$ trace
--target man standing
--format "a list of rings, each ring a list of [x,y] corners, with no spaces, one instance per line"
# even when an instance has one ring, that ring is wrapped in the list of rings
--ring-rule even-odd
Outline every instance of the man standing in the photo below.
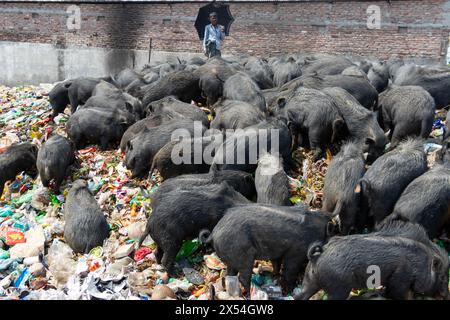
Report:
[[[203,44],[203,49],[205,53],[208,58],[215,56],[221,56],[221,44],[225,37],[224,28],[223,26],[218,24],[218,18],[216,12],[211,12],[209,15],[209,20],[211,23],[206,26],[205,29]]]

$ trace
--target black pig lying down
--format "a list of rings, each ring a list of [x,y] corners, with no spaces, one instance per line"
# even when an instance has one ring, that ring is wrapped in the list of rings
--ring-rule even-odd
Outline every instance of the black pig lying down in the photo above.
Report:
[[[180,137],[175,133],[178,132],[182,135],[194,136],[198,134],[202,135],[207,129],[202,125],[189,119],[178,119],[167,122],[155,127],[149,128],[145,128],[140,132],[131,140],[126,143],[126,155],[124,161],[127,168],[132,171],[132,177],[144,177],[149,173],[154,157],[161,148],[174,139],[178,139]],[[198,127],[199,132],[195,133]]]
[[[291,196],[289,186],[289,179],[285,171],[284,171],[282,158],[278,155],[273,155],[269,153],[260,158],[258,161],[258,166],[255,173],[255,184],[257,192],[257,202],[260,203],[270,204],[284,206],[288,206],[292,204],[290,200]]]
[[[428,239],[424,230],[416,224],[392,221],[373,234],[361,235],[353,235],[342,237],[334,237],[324,246],[313,244],[308,251],[309,260],[302,286],[302,292],[294,298],[307,300],[318,291],[322,289],[327,293],[329,299],[347,299],[352,288],[367,288],[370,276],[374,274],[374,266],[379,268],[380,285],[385,287],[387,296],[394,299],[408,299],[411,292],[433,296],[448,297],[448,278],[449,262],[447,253]]]
[[[228,183],[234,190],[240,193],[250,200],[256,197],[255,182],[251,174],[243,171],[235,170],[218,170],[216,165],[212,164],[208,173],[198,174],[186,174],[174,177],[163,181],[155,193],[152,197],[153,201],[159,195],[178,189],[188,190],[196,186],[203,186],[213,184],[220,184],[224,182]]]
[[[349,142],[341,147],[340,151],[332,160],[328,167],[324,182],[323,195],[323,201],[322,210],[331,213],[334,217],[339,216],[339,226],[341,234],[347,234],[353,231],[357,231],[362,232],[359,219],[360,209],[360,189],[357,188],[359,181],[363,176],[365,172],[365,164],[361,146],[354,142]]]
[[[383,125],[385,130],[390,130],[390,134],[391,146],[394,147],[402,140],[408,137],[418,136],[424,139],[428,138],[433,126],[435,111],[435,105],[433,97],[425,90],[418,86],[404,86],[400,87],[394,87],[387,90],[380,95],[380,102],[379,111],[381,115]]]
[[[438,237],[443,230],[448,224],[450,220],[450,163],[446,162],[441,165],[437,165],[427,172],[417,178],[410,183],[403,192],[394,207],[393,214],[397,214],[422,225],[425,229],[431,238]]]
[[[202,231],[199,236],[203,243],[212,243],[217,254],[227,266],[228,275],[236,275],[239,271],[239,279],[248,294],[250,290],[250,283],[254,260],[270,260],[280,262],[284,267],[282,276],[284,291],[291,292],[294,288],[298,277],[303,272],[307,262],[307,251],[309,246],[316,241],[325,242],[330,233],[332,224],[329,216],[318,211],[310,211],[304,206],[289,207],[258,204],[249,204],[236,206],[228,210],[209,236],[207,230]]]
[[[361,217],[368,219],[369,226],[372,222],[378,223],[391,213],[396,203],[404,189],[416,178],[426,172],[427,168],[427,161],[423,146],[422,141],[418,140],[406,140],[393,150],[388,152],[376,160],[369,168],[363,177],[360,182],[361,200]]]
[[[64,238],[73,251],[79,253],[88,253],[92,248],[103,245],[103,241],[109,236],[109,227],[105,217],[97,202],[87,187],[86,181],[82,180],[76,180],[73,185],[68,194],[64,210],[65,216]]]
[[[71,141],[64,137],[57,134],[55,134],[45,142],[39,150],[36,163],[43,186],[48,188],[51,180],[54,180],[54,188],[58,193],[60,190],[60,186],[65,177],[66,177],[68,168],[75,161],[75,148]]]
[[[148,219],[146,229],[144,234],[139,241],[139,247],[149,233],[157,245],[156,260],[165,267],[167,271],[172,272],[172,268],[177,254],[182,244],[183,240],[190,239],[197,237],[200,231],[205,228],[212,230],[217,223],[223,216],[227,209],[236,205],[250,202],[245,197],[233,189],[225,182],[219,185],[210,185],[193,187],[188,190],[175,190],[171,192],[160,194],[158,198],[154,199],[152,207],[152,213]]]
[[[32,176],[35,176],[37,172],[36,164],[36,160],[38,151],[38,147],[36,145],[29,143],[22,143],[18,144],[12,144],[4,153],[0,154],[0,198],[3,192],[4,185],[7,181],[15,179],[16,175],[23,171]]]
[[[91,143],[98,144],[102,150],[106,150],[110,144],[115,144],[119,142],[127,128],[135,122],[135,118],[131,113],[127,112],[112,111],[107,109],[91,107],[93,108],[90,108],[79,110],[70,117],[66,125],[66,130],[69,137],[74,143],[77,149],[80,149]]]

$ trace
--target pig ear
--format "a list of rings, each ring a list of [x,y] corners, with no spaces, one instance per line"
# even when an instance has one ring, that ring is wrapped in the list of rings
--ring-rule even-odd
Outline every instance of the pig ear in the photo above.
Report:
[[[375,144],[375,140],[374,139],[369,137],[370,138],[366,138],[365,143],[368,145],[373,145]]]
[[[365,192],[370,191],[371,187],[369,182],[367,180],[363,179],[361,179],[358,184],[360,187],[360,192]],[[355,187],[355,191],[356,193],[356,189]]]
[[[355,193],[359,194],[361,191],[361,185],[362,184],[358,183],[355,188],[354,191]]]
[[[286,103],[286,98],[282,97],[283,98],[278,98],[277,101],[278,108],[281,109],[285,107]]]
[[[341,118],[334,120],[332,126],[333,130],[332,137],[332,142],[336,142],[339,136],[343,136],[344,134],[345,127],[345,123],[343,119]]]
[[[126,146],[126,150],[132,151],[131,150],[133,149],[132,145],[131,140],[127,142]]]
[[[149,103],[146,107],[146,112],[150,114],[151,113],[154,111],[153,108],[153,107],[152,103]]]
[[[438,272],[442,265],[441,260],[437,258],[433,258],[432,265],[432,271],[437,272]]]
[[[327,223],[326,232],[327,232],[327,236],[330,237],[335,235],[337,230],[337,226],[332,222],[331,221]]]
[[[252,176],[245,176],[244,180],[246,181],[244,182],[251,183],[253,182],[253,180]]]
[[[36,154],[38,153],[39,149],[37,145],[33,144],[31,146],[31,151]]]
[[[134,112],[133,107],[129,102],[125,102],[125,107],[128,112],[132,113]]]

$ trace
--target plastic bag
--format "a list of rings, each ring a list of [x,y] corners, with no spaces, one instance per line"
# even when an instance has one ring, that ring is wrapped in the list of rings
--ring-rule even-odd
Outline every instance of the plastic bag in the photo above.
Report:
[[[72,249],[66,244],[62,242],[57,239],[55,239],[50,247],[48,251],[47,260],[48,260],[49,270],[53,275],[58,285],[65,285],[67,282],[70,276],[74,274],[76,270],[77,263],[72,259],[73,253]]]
[[[239,285],[239,281],[237,276],[226,276],[225,279],[225,284],[226,292],[230,295],[228,296],[236,297],[240,296],[241,292],[240,286]]]
[[[32,190],[30,190],[17,199],[13,199],[12,202],[13,203],[17,206],[19,206],[25,203],[30,203],[32,200],[33,195],[34,191]]]
[[[0,209],[0,217],[5,217],[12,216],[13,214],[12,207],[8,205]]]
[[[199,243],[197,239],[193,239],[195,240],[185,240],[183,243],[181,248],[178,253],[176,257],[176,260],[177,262],[184,258],[188,257],[194,253],[199,247],[200,246]]]

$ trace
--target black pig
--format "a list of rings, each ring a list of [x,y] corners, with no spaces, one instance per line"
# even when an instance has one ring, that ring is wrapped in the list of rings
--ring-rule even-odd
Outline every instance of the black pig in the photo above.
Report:
[[[200,231],[205,228],[212,230],[217,223],[223,216],[226,210],[235,205],[249,202],[244,196],[237,192],[225,182],[219,185],[210,185],[194,187],[187,190],[176,190],[162,194],[153,201],[152,212],[148,220],[145,232],[139,242],[139,247],[149,233],[151,237],[156,243],[158,248],[156,254],[157,262],[162,264],[169,272],[172,272],[172,267],[183,240],[190,239],[197,237]]]
[[[83,148],[85,146],[90,143],[99,143],[101,150],[107,150],[109,143],[118,143],[121,139],[126,129],[135,122],[135,117],[128,112],[114,112],[110,110],[99,108],[90,108],[80,110],[70,117],[66,125],[67,134],[74,143],[77,149]]]
[[[366,109],[349,93],[346,90],[336,87],[322,89],[322,91],[332,97],[338,109],[340,114],[344,120],[350,136],[352,138],[361,141],[364,145],[363,152],[368,152],[367,162],[371,163],[383,153],[388,140],[378,122],[376,113],[370,111]]]
[[[61,183],[66,176],[68,167],[75,161],[75,149],[73,143],[66,138],[57,134],[55,134],[44,143],[38,152],[36,165],[40,175],[43,186],[48,188],[51,180],[55,181],[54,189],[59,192]]]
[[[221,184],[222,182],[226,182],[235,190],[243,195],[248,199],[251,200],[256,197],[255,182],[251,174],[243,171],[235,170],[218,170],[217,165],[212,164],[208,173],[198,174],[186,174],[165,180],[159,187],[152,198],[157,198],[159,194],[163,194],[176,189],[184,189],[188,190],[195,186],[201,186],[213,184]]]
[[[391,88],[380,95],[380,103],[379,110],[382,120],[383,125],[385,130],[390,130],[389,137],[391,141],[391,147],[395,147],[400,141],[408,137],[418,136],[424,139],[428,138],[433,125],[435,110],[435,105],[433,97],[427,91],[420,87],[416,86],[404,86]]]
[[[361,215],[373,222],[378,223],[391,213],[395,205],[401,194],[411,181],[426,172],[427,168],[427,161],[422,142],[418,140],[408,140],[398,145],[394,150],[388,152],[376,160],[368,170],[360,181],[361,195]]]
[[[69,246],[77,253],[88,253],[92,248],[103,245],[103,241],[109,236],[109,227],[105,217],[97,202],[87,187],[86,181],[82,180],[78,180],[73,183],[72,187],[69,191],[64,208],[65,216],[64,238]]]
[[[126,154],[124,162],[127,168],[131,170],[133,177],[144,177],[150,170],[154,157],[159,150],[172,140],[176,140],[179,136],[172,137],[172,133],[176,131],[187,135],[193,138],[197,127],[199,130],[198,134],[203,134],[206,128],[200,124],[196,127],[196,123],[188,119],[181,119],[168,122],[156,127],[146,128],[140,132],[131,140],[126,143]]]
[[[111,77],[103,78],[80,77],[75,79],[66,80],[55,85],[55,86],[49,93],[49,101],[53,111],[53,116],[57,116],[58,114],[63,112],[67,105],[70,104],[72,114],[76,111],[78,106],[85,103],[92,95],[94,89],[101,80],[112,81]]]
[[[208,237],[208,231],[202,231],[199,236],[203,243],[212,243],[217,254],[227,266],[227,275],[236,275],[239,271],[239,279],[248,294],[250,290],[250,283],[254,259],[280,261],[284,268],[283,273],[283,287],[286,292],[291,292],[295,286],[295,282],[306,266],[308,246],[317,241],[325,241],[329,235],[330,217],[319,212],[309,211],[303,206],[290,207],[256,204],[239,205],[227,210],[226,214],[218,223],[210,235]]]
[[[380,284],[386,287],[387,296],[394,299],[407,299],[411,290],[416,293],[423,293],[429,295],[443,294],[448,296],[448,257],[446,262],[428,246],[420,242],[403,237],[391,236],[386,237],[370,235],[353,235],[342,237],[334,237],[325,245],[312,245],[308,251],[309,263],[306,270],[302,285],[302,292],[294,298],[306,300],[322,288],[327,294],[329,300],[341,299],[347,299],[352,288],[367,288],[369,276],[374,272],[368,267],[375,266],[379,268]]]
[[[394,207],[393,214],[396,214],[418,223],[424,227],[431,238],[435,238],[439,236],[443,229],[450,221],[450,163],[446,162],[441,165],[437,165],[427,172],[413,180],[406,188],[401,195]]]
[[[340,233],[347,234],[353,230],[363,231],[359,228],[358,215],[360,208],[360,188],[357,188],[359,181],[363,176],[365,172],[365,164],[361,148],[361,146],[353,142],[349,142],[341,148],[341,150],[332,160],[328,167],[324,182],[322,210],[332,213],[334,217],[339,216]]]
[[[4,153],[0,154],[0,198],[3,192],[5,182],[15,179],[16,175],[23,171],[32,176],[36,176],[37,171],[36,164],[36,160],[38,152],[38,148],[36,145],[29,143],[21,143],[19,144],[12,144]]]
[[[279,99],[279,113],[283,114],[287,117],[291,124],[290,128],[293,132],[294,140],[295,138],[294,146],[298,145],[296,141],[300,138],[302,146],[310,148],[315,151],[314,156],[314,161],[318,160],[324,155],[325,149],[331,143],[336,141],[340,135],[344,133],[345,123],[333,101],[329,96],[317,90],[300,87],[296,91],[291,99],[288,100],[284,107],[284,99]]]

